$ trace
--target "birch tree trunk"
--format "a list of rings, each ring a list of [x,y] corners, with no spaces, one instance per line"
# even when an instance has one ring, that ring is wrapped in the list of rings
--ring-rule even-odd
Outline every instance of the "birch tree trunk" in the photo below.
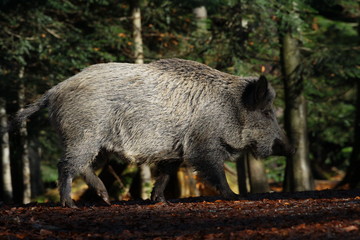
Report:
[[[10,147],[8,130],[8,121],[6,109],[6,101],[2,98],[0,98],[0,122],[1,144],[1,168],[2,172],[0,173],[1,175],[2,191],[3,189],[2,196],[4,201],[7,202],[11,201],[13,198],[13,194],[11,174],[10,159]]]
[[[141,19],[141,12],[139,0],[133,0],[131,1],[132,5],[132,20],[133,28],[134,48],[134,55],[135,63],[139,64],[143,64],[144,63],[143,44],[141,30],[142,32]]]
[[[23,195],[22,202],[25,204],[30,202],[31,200],[31,188],[30,169],[29,148],[28,143],[27,136],[28,138],[27,126],[26,121],[23,121],[20,126],[20,131],[19,129],[20,137],[20,142],[23,148],[23,151],[21,157],[22,170],[23,180]],[[25,67],[21,67],[19,74],[20,84],[19,93],[18,91],[19,109],[20,111],[24,109],[25,107],[25,92],[24,75]]]
[[[134,49],[134,58],[136,64],[144,64],[143,44],[142,37],[141,15],[140,0],[134,0],[131,2],[132,6],[132,21],[133,27]],[[139,168],[140,173],[141,191],[140,189],[142,199],[146,199],[150,198],[152,186],[151,175],[151,171],[149,165],[140,165]]]
[[[297,150],[295,154],[287,158],[287,163],[285,175],[284,186],[284,191],[300,191],[311,190],[314,188],[314,184],[309,159],[309,154],[307,132],[306,101],[303,92],[303,81],[300,70],[300,63],[301,59],[298,39],[294,38],[290,32],[286,32],[279,38],[282,45],[281,52],[282,65],[285,96],[285,126],[291,142]]]
[[[207,31],[207,10],[205,6],[201,6],[193,9],[193,14],[194,14],[196,19],[197,33],[200,35],[202,35],[206,33]]]

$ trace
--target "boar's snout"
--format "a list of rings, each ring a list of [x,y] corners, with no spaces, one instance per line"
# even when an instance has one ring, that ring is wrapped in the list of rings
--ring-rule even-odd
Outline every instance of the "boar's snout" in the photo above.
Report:
[[[294,147],[289,144],[288,141],[285,141],[285,142],[277,138],[273,141],[272,151],[272,155],[281,156],[289,156],[293,155],[296,151]]]

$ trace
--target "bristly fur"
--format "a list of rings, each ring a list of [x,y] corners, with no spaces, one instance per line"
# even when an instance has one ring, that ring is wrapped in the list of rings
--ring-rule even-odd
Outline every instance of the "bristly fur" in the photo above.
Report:
[[[147,64],[110,63],[93,65],[53,87],[34,103],[16,115],[16,121],[22,121],[41,108],[48,107],[51,120],[63,141],[64,153],[59,165],[59,184],[62,205],[74,206],[70,197],[72,179],[75,175],[82,174],[89,185],[94,188],[104,200],[108,201],[107,192],[101,181],[93,172],[90,165],[100,151],[115,152],[123,159],[140,163],[154,163],[159,166],[162,175],[154,187],[153,200],[163,200],[163,190],[168,180],[168,175],[184,160],[191,164],[226,197],[230,198],[235,196],[227,184],[223,169],[223,161],[235,157],[242,150],[254,145],[252,151],[261,157],[271,155],[275,139],[286,145],[286,138],[279,126],[272,108],[272,101],[275,95],[272,88],[265,78],[251,77],[240,77],[227,74],[196,62],[178,59],[166,59]]]
[[[25,120],[33,114],[43,108],[47,106],[48,100],[50,94],[47,92],[40,98],[33,103],[28,106],[24,109],[18,112],[13,120],[18,123],[23,121]]]

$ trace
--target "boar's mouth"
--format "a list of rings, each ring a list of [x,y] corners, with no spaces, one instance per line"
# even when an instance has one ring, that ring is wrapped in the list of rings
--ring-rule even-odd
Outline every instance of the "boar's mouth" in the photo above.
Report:
[[[259,155],[257,150],[258,148],[257,149],[257,144],[256,142],[252,142],[247,148],[246,150],[252,154],[254,158],[259,159]]]
[[[292,155],[296,152],[296,149],[287,142],[289,141],[284,142],[279,139],[275,139],[272,147],[272,151],[273,151],[272,155],[279,156],[283,156],[288,157]]]
[[[283,143],[280,139],[275,139],[272,148],[272,152],[268,154],[264,153],[260,151],[259,150],[257,142],[251,142],[245,150],[250,153],[257,159],[265,158],[271,155],[274,156],[283,156],[288,157],[292,155],[296,152],[296,149],[292,146],[286,142],[287,143]]]

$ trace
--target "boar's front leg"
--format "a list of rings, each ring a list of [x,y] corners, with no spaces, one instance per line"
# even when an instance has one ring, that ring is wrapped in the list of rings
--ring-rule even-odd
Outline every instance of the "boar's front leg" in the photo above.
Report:
[[[228,154],[225,150],[221,149],[200,149],[202,150],[197,149],[191,156],[188,160],[192,165],[198,172],[201,177],[218,190],[223,197],[230,200],[239,198],[239,196],[233,192],[230,188],[228,183],[226,179],[224,168],[224,160],[228,159]]]
[[[157,170],[158,172],[158,176],[151,194],[151,200],[153,201],[157,201],[166,202],[166,200],[164,196],[164,191],[169,181],[171,175],[175,173],[178,169],[183,160],[164,160],[156,164]]]

